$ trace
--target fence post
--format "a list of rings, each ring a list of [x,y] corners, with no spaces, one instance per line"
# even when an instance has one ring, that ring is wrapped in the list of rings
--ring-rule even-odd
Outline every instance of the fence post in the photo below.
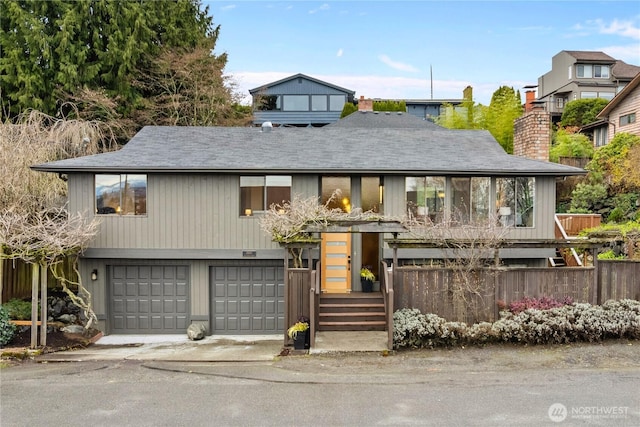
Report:
[[[48,311],[47,294],[48,288],[47,265],[43,264],[39,266],[40,272],[41,298],[41,312],[40,319],[41,317],[40,335],[40,345],[44,347],[47,343],[47,319]]]
[[[39,279],[38,275],[39,269],[39,265],[33,262],[32,267],[32,300],[31,323],[31,348],[35,349],[37,345],[37,336],[38,330],[37,326],[38,314],[38,295]]]
[[[593,253],[594,279],[593,279],[596,292],[596,301],[597,305],[602,305],[602,280],[600,280],[599,262],[598,259],[599,248],[594,246]]]

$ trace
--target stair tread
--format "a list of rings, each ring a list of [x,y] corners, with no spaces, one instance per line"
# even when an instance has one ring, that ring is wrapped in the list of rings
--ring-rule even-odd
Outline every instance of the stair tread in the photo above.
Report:
[[[384,304],[371,304],[367,303],[361,304],[322,304],[322,303],[318,306],[322,308],[345,307],[357,308],[360,307],[384,307]]]
[[[355,317],[372,316],[384,316],[387,314],[383,312],[346,312],[348,313],[342,312],[331,312],[329,313],[319,313],[319,316],[338,316],[347,317],[351,316]]]
[[[348,321],[344,322],[334,321],[321,321],[318,323],[322,326],[339,325],[386,325],[386,321],[379,321],[375,320],[377,321],[362,321],[354,322]]]

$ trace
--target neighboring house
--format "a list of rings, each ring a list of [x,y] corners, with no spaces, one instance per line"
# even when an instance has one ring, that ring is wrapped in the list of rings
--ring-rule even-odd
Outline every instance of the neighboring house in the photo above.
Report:
[[[554,123],[560,120],[564,107],[568,102],[579,99],[594,98],[602,98],[610,100],[628,84],[640,71],[640,67],[617,60],[602,52],[592,51],[570,51],[564,50],[552,57],[552,69],[538,79],[537,99],[544,104],[546,111],[551,114]]]
[[[405,102],[406,108],[406,112],[418,118],[426,120],[433,121],[443,113],[443,105],[449,105],[456,107],[461,106],[464,100],[462,99],[391,99],[388,101]],[[373,101],[385,101],[388,99],[376,99]]]
[[[302,74],[297,74],[287,78],[249,90],[253,100],[254,125],[260,126],[265,122],[270,122],[275,126],[291,126],[302,127],[309,126],[320,127],[339,120],[345,103],[354,101],[355,92]]]
[[[367,111],[359,110],[345,117],[337,122],[326,126],[329,128],[383,128],[391,129],[396,128],[417,128],[439,130],[446,129],[426,119],[420,119],[406,112],[393,112]]]
[[[581,131],[585,131],[592,132],[594,145],[596,147],[606,145],[617,133],[624,132],[640,136],[640,123],[638,116],[640,112],[640,71],[631,82],[624,87],[603,109],[597,116],[597,121],[582,128]]]
[[[70,212],[81,212],[101,220],[98,234],[80,260],[80,274],[91,294],[100,329],[109,334],[144,333],[183,333],[191,321],[206,324],[209,334],[250,334],[281,333],[288,327],[284,323],[284,249],[260,229],[260,216],[270,205],[291,199],[294,195],[319,198],[326,203],[337,188],[343,192],[331,207],[372,209],[386,216],[402,217],[408,213],[439,223],[454,216],[464,223],[497,218],[514,241],[554,239],[555,178],[585,173],[582,169],[508,155],[487,131],[443,129],[405,114],[355,113],[343,125],[309,128],[144,127],[119,151],[34,165],[33,169],[67,176]],[[360,291],[359,270],[361,265],[379,266],[382,259],[390,264],[395,252],[378,233],[332,234],[322,233],[323,244],[309,256],[324,266],[330,258],[349,259],[349,269],[334,274],[320,273],[322,290],[329,292]],[[504,265],[545,266],[551,249],[509,247],[499,251]],[[442,256],[440,249],[399,249],[397,253],[399,264],[425,263]],[[374,126],[366,121],[376,117],[386,120],[414,121],[406,127]]]

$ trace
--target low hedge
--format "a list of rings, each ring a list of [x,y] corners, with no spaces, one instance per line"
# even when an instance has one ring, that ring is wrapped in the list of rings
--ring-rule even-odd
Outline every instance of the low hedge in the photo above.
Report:
[[[599,306],[583,303],[575,303],[544,310],[530,308],[515,314],[506,310],[500,313],[500,319],[492,323],[484,322],[471,325],[460,322],[449,322],[434,314],[422,314],[418,309],[402,309],[394,312],[394,348],[428,348],[442,346],[465,345],[505,342],[535,344],[565,343],[582,341],[593,342],[613,338],[640,339],[640,302],[627,299],[617,301],[610,300]]]

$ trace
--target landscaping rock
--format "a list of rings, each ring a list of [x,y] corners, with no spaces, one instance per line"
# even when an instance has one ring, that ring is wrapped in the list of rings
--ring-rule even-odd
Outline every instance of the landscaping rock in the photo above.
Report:
[[[77,334],[84,334],[85,330],[84,326],[78,325],[69,325],[62,328],[61,327],[61,331],[68,333]]]
[[[188,338],[191,340],[200,340],[204,338],[205,337],[206,329],[204,325],[199,323],[194,323],[188,326],[187,332]]]
[[[76,323],[77,319],[77,318],[75,315],[71,314],[61,314],[56,320],[67,324],[71,324]]]

